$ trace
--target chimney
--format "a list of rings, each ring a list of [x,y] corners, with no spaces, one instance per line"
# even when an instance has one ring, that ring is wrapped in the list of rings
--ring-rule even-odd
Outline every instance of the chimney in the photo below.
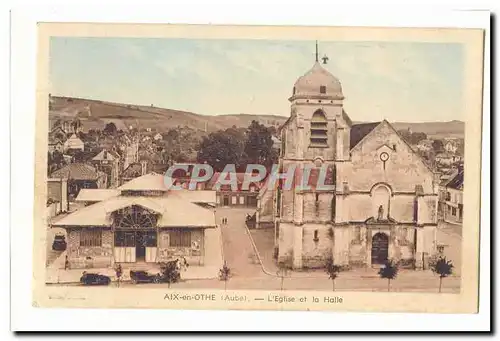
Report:
[[[107,157],[107,150],[104,150],[103,155],[103,159],[105,159],[106,161]]]

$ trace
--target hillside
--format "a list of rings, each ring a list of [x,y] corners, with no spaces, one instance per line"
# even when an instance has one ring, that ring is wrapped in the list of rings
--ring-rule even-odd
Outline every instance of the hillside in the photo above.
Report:
[[[107,123],[114,122],[118,129],[127,130],[130,126],[134,127],[149,128],[160,132],[172,129],[182,128],[186,126],[204,133],[232,127],[247,127],[254,119],[267,126],[278,126],[284,123],[288,117],[271,115],[251,115],[243,114],[210,116],[197,114],[191,112],[146,106],[116,103],[87,99],[51,96],[49,119],[52,123],[59,119],[69,119],[77,117],[81,120],[84,130],[95,129],[103,129]],[[392,123],[397,130],[410,128],[414,132],[423,132],[432,137],[464,137],[464,121],[452,121],[450,122],[440,122],[418,123],[398,122]]]

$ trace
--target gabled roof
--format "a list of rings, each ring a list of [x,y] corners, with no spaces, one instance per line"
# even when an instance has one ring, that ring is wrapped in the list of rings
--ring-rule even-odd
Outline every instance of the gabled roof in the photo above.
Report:
[[[73,180],[97,180],[100,174],[92,166],[82,163],[71,163],[58,170],[54,172],[49,176],[52,178],[69,178]]]
[[[125,178],[133,178],[138,177],[142,175],[142,165],[139,163],[131,163],[122,173],[122,177]]]
[[[95,161],[101,161],[106,160],[115,161],[113,160],[119,159],[119,155],[115,152],[111,150],[112,151],[109,151],[105,149],[104,149],[96,155],[92,160]]]
[[[84,188],[79,191],[78,195],[75,200],[77,202],[97,202],[101,201],[106,200],[112,197],[118,196],[121,193],[117,190],[113,189],[84,189]]]
[[[116,189],[123,191],[123,190],[138,191],[167,191],[168,188],[165,182],[165,176],[160,174],[154,173],[150,173],[133,179],[119,187]]]
[[[74,134],[70,135],[72,136],[63,144],[69,149],[74,148],[79,148],[84,146],[84,142]]]
[[[178,195],[174,191],[166,193],[162,196],[158,197],[143,197],[119,196],[108,199],[80,209],[68,215],[53,223],[52,226],[56,227],[71,226],[75,227],[94,226],[112,226],[112,213],[118,209],[137,205],[157,212],[160,216],[157,224],[160,228],[164,227],[169,228],[179,227],[186,228],[216,228],[214,210],[205,208]]]
[[[355,124],[351,126],[350,135],[350,149],[352,149],[367,135],[381,123],[382,122],[375,122],[373,123],[369,123]]]

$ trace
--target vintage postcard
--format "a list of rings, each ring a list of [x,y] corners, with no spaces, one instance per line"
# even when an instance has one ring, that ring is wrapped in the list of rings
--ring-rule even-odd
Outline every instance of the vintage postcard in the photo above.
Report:
[[[477,29],[287,27],[46,23],[39,26],[34,246],[34,305],[39,307],[379,311],[474,313],[478,310],[480,173],[484,31]]]

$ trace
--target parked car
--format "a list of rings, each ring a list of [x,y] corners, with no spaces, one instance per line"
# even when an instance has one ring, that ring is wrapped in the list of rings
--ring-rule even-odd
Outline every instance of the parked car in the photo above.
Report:
[[[67,247],[65,236],[61,234],[57,234],[56,236],[55,234],[54,240],[52,246],[52,250],[57,251],[65,251]]]
[[[159,274],[153,274],[149,273],[146,271],[136,271],[130,270],[130,277],[133,283],[137,284],[140,283],[157,283],[161,282],[161,275]]]
[[[92,273],[83,272],[81,279],[80,277],[80,282],[84,285],[108,285],[112,282],[111,281],[110,277],[103,275]]]

